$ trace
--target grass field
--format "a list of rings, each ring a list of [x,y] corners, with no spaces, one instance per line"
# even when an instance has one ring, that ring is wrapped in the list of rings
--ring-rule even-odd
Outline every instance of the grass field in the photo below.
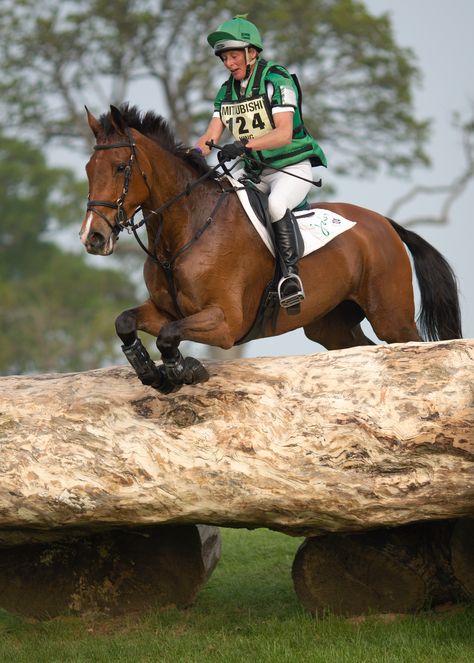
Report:
[[[472,663],[474,659],[474,606],[459,606],[451,610],[411,616],[383,616],[349,620],[329,616],[317,619],[304,612],[297,603],[291,580],[291,564],[301,540],[268,531],[223,530],[223,555],[209,583],[201,592],[195,605],[187,610],[166,609],[139,616],[113,619],[99,616],[86,618],[64,618],[43,622],[25,620],[0,611],[0,663],[7,663],[257,663],[347,663]]]

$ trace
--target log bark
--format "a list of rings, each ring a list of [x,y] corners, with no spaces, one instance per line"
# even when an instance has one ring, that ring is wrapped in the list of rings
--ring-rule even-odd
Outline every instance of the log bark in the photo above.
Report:
[[[205,363],[211,375],[208,382],[165,396],[141,385],[130,368],[118,367],[75,374],[4,377],[0,380],[0,546],[50,539],[65,530],[72,533],[109,528],[198,523],[238,527],[266,527],[296,535],[351,531],[470,516],[474,514],[474,406],[473,401],[474,341],[457,340],[437,343],[416,343],[357,348],[298,357],[267,358]]]

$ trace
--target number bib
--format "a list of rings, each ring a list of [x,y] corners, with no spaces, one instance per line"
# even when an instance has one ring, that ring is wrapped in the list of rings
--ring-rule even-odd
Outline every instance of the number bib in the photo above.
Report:
[[[240,140],[243,138],[252,139],[266,134],[274,128],[274,125],[270,106],[266,95],[262,95],[229,102],[223,101],[220,110],[221,120],[227,127],[236,140]]]

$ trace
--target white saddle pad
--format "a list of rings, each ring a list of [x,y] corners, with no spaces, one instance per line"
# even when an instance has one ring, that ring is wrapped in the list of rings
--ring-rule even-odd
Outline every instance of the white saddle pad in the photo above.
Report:
[[[316,209],[312,210],[304,210],[294,213],[304,240],[304,256],[309,254],[320,248],[342,233],[353,227],[356,223],[345,218],[331,211],[323,209]],[[267,230],[255,213],[249,201],[247,192],[239,181],[227,176],[230,183],[235,188],[240,201],[256,230],[271,253],[275,255],[272,241]]]

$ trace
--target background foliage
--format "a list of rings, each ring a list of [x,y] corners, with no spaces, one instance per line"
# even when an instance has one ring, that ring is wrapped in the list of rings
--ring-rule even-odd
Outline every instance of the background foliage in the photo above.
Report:
[[[87,265],[85,257],[66,250],[52,240],[63,227],[77,224],[86,194],[85,183],[77,180],[70,170],[49,167],[42,152],[29,143],[0,135],[0,199],[2,203],[0,234],[0,372],[8,374],[35,371],[65,371],[97,367],[117,356],[112,332],[114,318],[118,309],[127,307],[131,289],[124,275],[113,270],[97,270]]]

